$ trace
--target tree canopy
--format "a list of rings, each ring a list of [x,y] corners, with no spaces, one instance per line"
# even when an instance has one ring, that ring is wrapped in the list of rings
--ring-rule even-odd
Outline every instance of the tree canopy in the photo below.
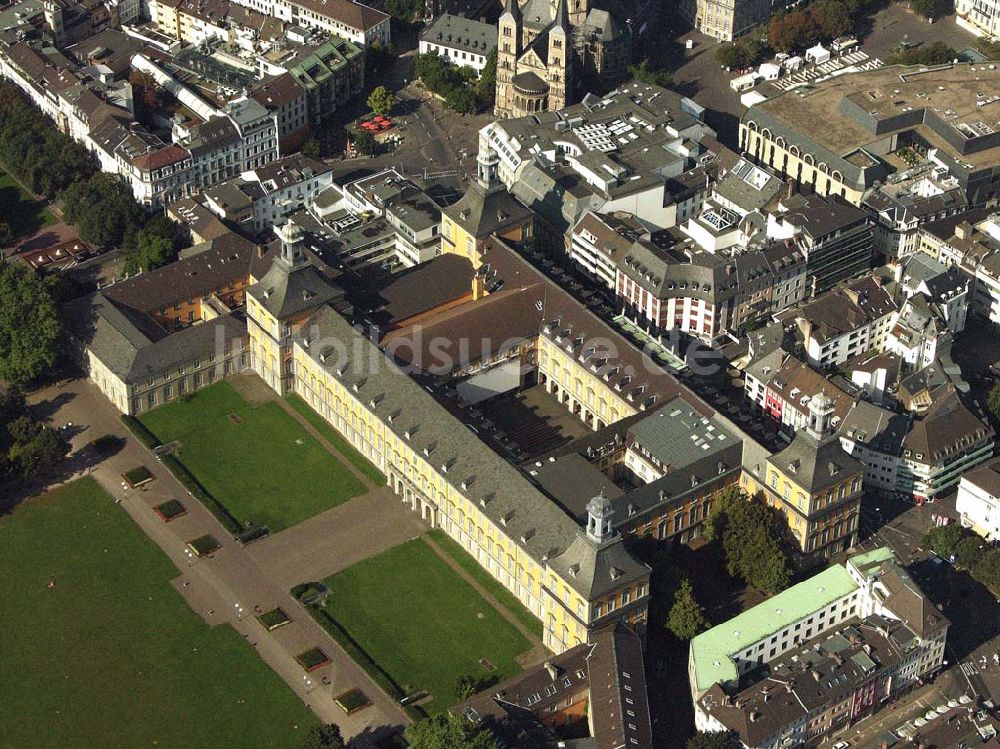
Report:
[[[49,474],[61,462],[68,452],[69,445],[58,432],[38,422],[31,416],[23,396],[15,389],[0,391],[0,480],[12,480],[26,482]]]
[[[686,749],[738,749],[740,743],[732,732],[719,731],[717,732],[704,732],[700,731],[687,741]]]
[[[953,0],[910,0],[910,6],[914,12],[926,18],[934,20],[950,15],[955,12],[955,8]]]
[[[444,98],[446,107],[461,113],[474,113],[491,109],[495,98],[496,66],[496,53],[494,49],[488,58],[486,66],[477,80],[475,71],[471,68],[452,65],[446,58],[433,52],[418,54],[415,58],[415,73],[428,90]]]
[[[949,63],[956,59],[958,53],[955,49],[941,42],[932,43],[906,49],[900,49],[887,56],[887,64],[920,65],[935,65]]]
[[[16,385],[23,385],[33,382],[50,370],[56,363],[62,337],[62,327],[52,294],[53,282],[37,275],[27,268],[0,260],[0,378]]]
[[[679,640],[689,640],[709,627],[709,623],[705,617],[703,608],[696,600],[693,593],[693,587],[688,579],[682,580],[674,598],[674,602],[667,619],[667,627]]]
[[[495,749],[495,743],[489,733],[476,728],[464,718],[451,713],[446,712],[414,723],[405,730],[405,737],[412,749]]]
[[[315,726],[308,732],[303,743],[303,749],[345,749],[346,745],[343,739],[339,727],[335,724],[327,724],[325,725]]]
[[[643,83],[656,85],[664,87],[670,87],[673,83],[673,78],[669,71],[656,67],[647,56],[638,64],[629,66],[628,71],[633,80]]]
[[[1000,381],[996,381],[990,389],[987,400],[987,408],[994,418],[1000,420]]]
[[[55,127],[54,123],[28,101],[14,84],[0,81],[0,159],[8,170],[12,173],[34,193],[54,197],[74,181],[95,171],[95,163],[88,151]]]
[[[923,545],[929,548],[942,557],[948,559],[955,554],[959,542],[966,536],[967,532],[959,523],[950,523],[946,525],[933,527],[923,538]]]
[[[390,112],[395,102],[394,95],[384,86],[380,85],[373,89],[367,99],[367,105],[375,114],[386,115]]]
[[[853,27],[850,10],[842,0],[819,0],[802,9],[775,16],[768,26],[768,41],[775,51],[788,53],[794,50],[803,50],[818,43],[829,41],[849,33]]]
[[[758,499],[748,498],[738,487],[729,487],[717,497],[706,525],[706,538],[721,541],[729,574],[740,577],[748,584],[766,593],[775,594],[788,586],[792,573],[787,524],[782,514]]]
[[[84,240],[98,247],[120,247],[125,237],[135,232],[144,220],[143,211],[135,201],[130,188],[119,176],[107,173],[98,173],[74,183],[63,193],[64,213],[67,221],[74,224]]]
[[[408,24],[413,23],[423,15],[424,9],[424,2],[421,0],[386,0],[385,7],[385,11],[394,19],[403,23]]]
[[[353,134],[353,140],[354,148],[361,154],[367,156],[372,156],[378,153],[379,145],[373,134],[366,130],[362,129]]]

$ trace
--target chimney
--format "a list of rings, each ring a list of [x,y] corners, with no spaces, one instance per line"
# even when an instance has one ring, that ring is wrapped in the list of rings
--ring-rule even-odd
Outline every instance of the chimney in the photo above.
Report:
[[[257,245],[257,255],[258,259],[262,259],[264,257],[265,251],[263,245]]]
[[[473,301],[478,300],[486,295],[485,281],[482,276],[477,274],[473,278],[472,287]]]
[[[797,190],[796,182],[794,179],[790,179],[788,183],[786,198],[791,198],[796,194]]]
[[[956,226],[954,232],[956,237],[962,239],[968,239],[971,233],[972,229],[971,225],[967,222],[963,221]]]
[[[556,666],[551,663],[551,660],[544,663],[544,667],[548,674],[550,678],[554,681],[559,677],[559,671]]]

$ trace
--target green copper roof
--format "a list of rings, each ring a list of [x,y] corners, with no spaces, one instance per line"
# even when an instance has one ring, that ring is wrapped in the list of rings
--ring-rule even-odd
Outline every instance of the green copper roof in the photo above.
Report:
[[[770,598],[766,601],[723,623],[695,637],[691,642],[698,692],[704,692],[716,683],[734,680],[738,677],[737,668],[731,656],[740,651],[857,589],[857,585],[843,565],[836,565]]]
[[[895,555],[889,547],[880,547],[872,551],[852,557],[848,562],[868,578],[867,570],[876,567],[880,567],[882,562],[895,559]]]

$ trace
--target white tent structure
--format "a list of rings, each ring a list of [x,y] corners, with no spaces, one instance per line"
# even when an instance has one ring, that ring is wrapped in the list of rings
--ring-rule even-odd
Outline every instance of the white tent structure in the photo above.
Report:
[[[831,53],[826,48],[819,44],[806,51],[805,56],[806,60],[817,64],[821,64],[827,62],[831,59]]]

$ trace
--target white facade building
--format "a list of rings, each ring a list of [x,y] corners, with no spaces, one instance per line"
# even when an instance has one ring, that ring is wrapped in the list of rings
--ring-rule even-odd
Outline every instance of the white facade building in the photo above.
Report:
[[[994,460],[964,475],[960,480],[956,502],[956,509],[960,516],[962,525],[970,529],[990,542],[1000,542],[1000,467]]]

